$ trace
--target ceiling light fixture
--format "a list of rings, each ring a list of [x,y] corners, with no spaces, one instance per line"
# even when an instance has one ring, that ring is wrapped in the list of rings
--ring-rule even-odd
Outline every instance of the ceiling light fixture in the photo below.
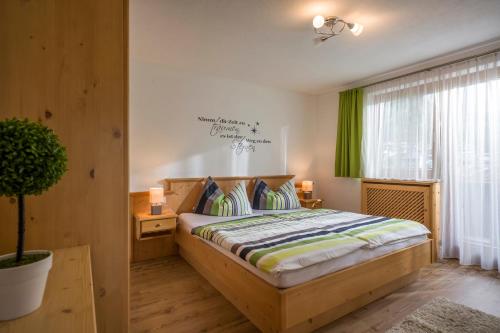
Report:
[[[322,42],[327,40],[332,37],[337,35],[343,32],[346,27],[354,34],[352,35],[358,36],[362,33],[364,26],[358,23],[351,23],[347,22],[340,18],[334,16],[326,18],[320,15],[318,15],[313,18],[313,22],[314,31],[320,36],[319,38]]]

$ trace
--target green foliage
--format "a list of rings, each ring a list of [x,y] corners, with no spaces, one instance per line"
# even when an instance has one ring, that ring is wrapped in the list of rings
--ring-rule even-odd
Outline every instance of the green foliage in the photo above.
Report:
[[[16,261],[16,257],[14,257],[0,261],[0,269],[10,268],[20,266],[26,265],[42,260],[46,258],[51,254],[47,253],[38,253],[36,254],[29,254],[23,255],[21,260],[20,261]]]
[[[39,195],[57,182],[67,170],[67,157],[65,148],[60,142],[56,134],[49,128],[39,123],[26,120],[19,120],[14,118],[0,121],[0,195],[10,196],[23,195]]]

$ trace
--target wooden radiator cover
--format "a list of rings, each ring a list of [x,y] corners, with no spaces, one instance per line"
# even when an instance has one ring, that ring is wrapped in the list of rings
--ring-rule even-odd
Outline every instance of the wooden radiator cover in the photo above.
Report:
[[[419,222],[423,224],[431,230],[431,238],[433,239],[432,256],[434,262],[437,259],[439,251],[439,182],[435,181],[407,181],[393,180],[371,179],[362,179],[362,201],[361,205],[363,214],[376,215],[407,219]]]

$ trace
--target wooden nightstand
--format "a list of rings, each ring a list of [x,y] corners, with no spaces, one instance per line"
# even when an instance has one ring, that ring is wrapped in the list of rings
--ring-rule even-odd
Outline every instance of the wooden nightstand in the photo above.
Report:
[[[323,199],[300,199],[301,206],[305,208],[314,209],[322,208]]]
[[[176,224],[177,215],[171,210],[167,209],[160,215],[152,215],[148,213],[141,213],[135,215],[135,234],[137,240],[144,240],[161,237],[170,236],[175,234]]]
[[[159,215],[152,215],[148,213],[140,213],[134,215],[134,227],[135,231],[132,235],[132,252],[131,258],[134,262],[177,254],[177,248],[174,237],[175,236],[177,215],[170,209],[164,209],[163,214]]]

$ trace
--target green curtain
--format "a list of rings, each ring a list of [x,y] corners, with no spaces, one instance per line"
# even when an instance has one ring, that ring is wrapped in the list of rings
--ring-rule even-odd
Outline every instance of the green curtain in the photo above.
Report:
[[[346,91],[340,92],[339,97],[338,123],[337,130],[336,155],[335,162],[335,177],[345,177],[358,178],[362,175],[360,170],[361,158],[362,123],[363,101],[363,88],[356,88]]]

